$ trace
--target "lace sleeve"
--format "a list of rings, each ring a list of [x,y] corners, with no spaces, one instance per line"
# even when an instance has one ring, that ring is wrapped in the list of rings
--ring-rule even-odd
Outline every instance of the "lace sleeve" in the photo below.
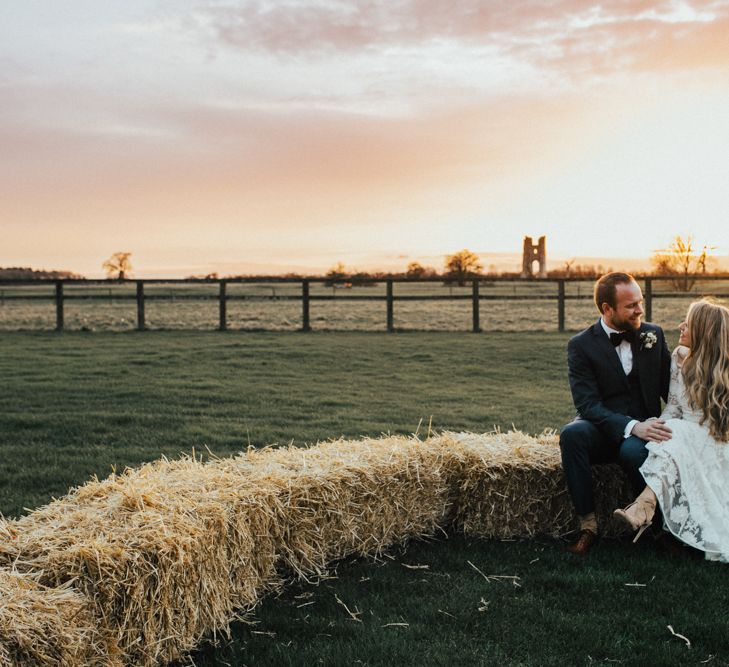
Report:
[[[667,402],[660,417],[662,419],[683,418],[683,409],[681,405],[681,397],[683,393],[683,380],[681,372],[681,364],[684,357],[683,351],[679,346],[672,352],[670,382]]]

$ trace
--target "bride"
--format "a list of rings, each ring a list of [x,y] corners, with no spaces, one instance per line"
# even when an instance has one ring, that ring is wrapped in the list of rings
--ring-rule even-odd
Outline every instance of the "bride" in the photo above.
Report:
[[[705,552],[706,559],[729,563],[729,493],[727,489],[729,474],[729,309],[705,299],[691,304],[686,320],[679,327],[679,344],[672,354],[670,391],[667,404],[661,416],[672,430],[672,438],[661,443],[651,442],[647,444],[648,456],[640,470],[647,484],[645,490],[627,508],[615,510],[614,515],[638,531],[634,542],[651,522],[658,503],[662,512],[665,528],[685,544]]]

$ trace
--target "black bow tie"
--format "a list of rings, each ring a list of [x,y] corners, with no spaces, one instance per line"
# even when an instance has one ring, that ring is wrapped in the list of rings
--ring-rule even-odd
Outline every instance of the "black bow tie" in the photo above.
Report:
[[[618,333],[610,333],[610,341],[613,346],[617,347],[624,339],[630,343],[634,342],[634,334],[631,330]]]

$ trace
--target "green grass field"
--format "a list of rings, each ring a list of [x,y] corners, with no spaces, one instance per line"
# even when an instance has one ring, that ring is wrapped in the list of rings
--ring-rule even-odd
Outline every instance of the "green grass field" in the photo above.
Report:
[[[533,432],[558,426],[572,415],[564,369],[564,335],[523,335],[323,333],[133,333],[0,334],[0,375],[3,379],[1,441],[5,463],[0,480],[0,511],[12,516],[47,501],[93,474],[106,476],[114,465],[118,469],[160,457],[209,448],[217,455],[228,455],[252,445],[292,442],[302,444],[330,438],[400,433],[426,432],[431,419],[433,429],[485,431],[497,425]],[[529,367],[534,372],[530,380],[524,374]]]
[[[234,333],[0,333],[1,410],[0,415],[0,511],[11,517],[43,503],[90,477],[161,456],[208,449],[220,456],[272,442],[304,444],[327,438],[427,431],[431,419],[433,429],[483,431],[514,426],[531,433],[558,427],[573,415],[564,371],[566,335],[543,333],[500,334]],[[267,598],[254,614],[255,625],[236,624],[232,638],[192,655],[194,665],[445,665],[610,665],[729,665],[729,570],[721,565],[673,558],[656,550],[646,537],[638,544],[604,541],[588,560],[574,559],[555,541],[498,542],[440,535],[394,550],[379,560],[355,559],[332,565],[331,577],[316,584],[295,581],[278,596]],[[668,625],[691,641],[691,648],[670,633]],[[486,581],[473,566],[487,574],[505,577]]]

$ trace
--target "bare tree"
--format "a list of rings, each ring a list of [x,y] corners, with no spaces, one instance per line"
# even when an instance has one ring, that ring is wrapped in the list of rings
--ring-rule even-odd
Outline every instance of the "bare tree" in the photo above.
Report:
[[[106,271],[108,278],[115,278],[119,280],[124,280],[132,270],[132,267],[130,258],[132,253],[130,252],[118,252],[114,254],[102,264],[102,268]]]
[[[341,262],[339,262],[325,274],[326,281],[323,285],[332,287],[338,284],[343,284],[347,276],[346,266]]]
[[[715,248],[704,245],[699,253],[695,247],[692,234],[684,238],[678,234],[666,249],[656,251],[651,259],[655,275],[672,276],[671,283],[675,290],[686,292],[690,292],[696,281],[696,274],[705,274],[708,253]]]
[[[448,278],[457,281],[458,285],[463,286],[468,278],[479,275],[483,269],[483,265],[480,262],[478,255],[466,249],[464,249],[446,258],[445,267],[445,271]]]
[[[431,267],[426,267],[417,262],[413,261],[408,264],[405,275],[408,278],[412,278],[416,279],[436,276],[437,274],[436,270]]]
[[[410,278],[421,278],[425,270],[423,266],[418,262],[413,261],[408,264],[406,271],[406,276]]]

